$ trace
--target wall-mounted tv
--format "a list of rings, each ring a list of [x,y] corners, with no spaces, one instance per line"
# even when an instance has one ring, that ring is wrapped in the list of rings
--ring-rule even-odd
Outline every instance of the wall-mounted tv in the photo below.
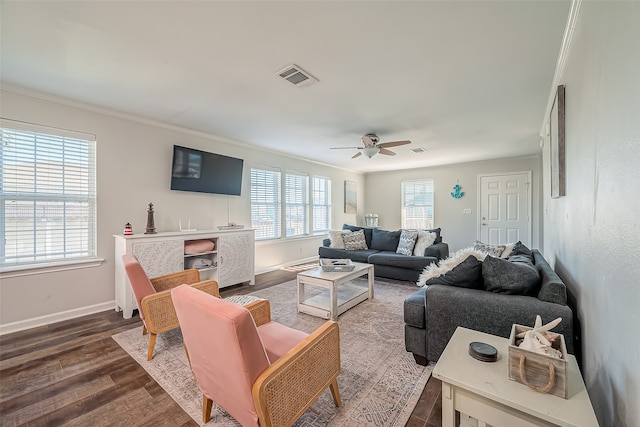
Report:
[[[171,181],[171,189],[176,190],[220,194],[241,196],[241,191],[243,168],[243,160],[222,155],[174,145]]]

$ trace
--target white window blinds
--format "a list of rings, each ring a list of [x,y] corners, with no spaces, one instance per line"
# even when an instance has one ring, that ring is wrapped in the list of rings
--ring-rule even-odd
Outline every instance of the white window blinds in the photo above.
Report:
[[[316,176],[312,178],[312,198],[313,202],[312,207],[313,213],[312,230],[314,234],[327,233],[331,227],[331,178],[318,177]]]
[[[31,126],[21,123],[2,120],[0,130],[1,143],[0,150],[0,227],[4,240],[0,254],[0,265],[5,266],[52,262],[61,260],[96,257],[96,184],[95,161],[95,137],[62,130]]]
[[[402,197],[401,218],[402,228],[409,229],[429,229],[433,228],[434,220],[434,187],[433,180],[413,180],[409,181],[402,181],[401,186]]]
[[[252,228],[255,228],[255,232],[256,240],[260,240],[273,239],[281,237],[281,172],[274,170],[259,169],[251,168],[251,216]]]
[[[303,174],[288,172],[286,175],[285,187],[286,195],[285,214],[286,228],[286,237],[292,237],[306,235],[308,232],[308,210],[309,203],[308,190],[308,176]]]

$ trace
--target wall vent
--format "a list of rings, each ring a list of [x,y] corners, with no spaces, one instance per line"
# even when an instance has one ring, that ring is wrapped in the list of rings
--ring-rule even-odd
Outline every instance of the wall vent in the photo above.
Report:
[[[410,151],[416,154],[428,152],[427,151],[426,149],[421,147],[416,147],[418,148],[414,148],[410,149]]]
[[[275,73],[280,77],[288,81],[298,87],[304,87],[309,86],[318,82],[318,80],[309,73],[303,70],[299,66],[292,64]]]

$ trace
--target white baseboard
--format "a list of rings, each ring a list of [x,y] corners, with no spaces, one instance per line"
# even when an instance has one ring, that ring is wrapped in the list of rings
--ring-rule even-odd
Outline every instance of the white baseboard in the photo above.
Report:
[[[256,270],[255,275],[269,272],[278,270],[284,267],[287,267],[295,265],[308,263],[313,262],[317,262],[319,258],[318,256],[310,257],[293,261],[278,265],[265,267],[260,270]]]
[[[93,305],[65,311],[48,315],[33,318],[0,325],[0,335],[4,335],[10,333],[22,331],[28,329],[42,326],[87,315],[110,310],[115,310],[115,301],[102,303]]]

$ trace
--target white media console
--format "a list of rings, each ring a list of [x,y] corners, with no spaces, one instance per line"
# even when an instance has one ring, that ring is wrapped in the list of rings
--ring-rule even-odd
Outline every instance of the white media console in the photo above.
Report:
[[[123,311],[123,318],[130,318],[137,307],[136,301],[127,278],[121,255],[132,254],[136,256],[147,274],[151,278],[187,269],[192,265],[200,267],[201,280],[216,280],[220,288],[246,282],[252,285],[255,283],[255,229],[231,229],[219,231],[214,230],[181,232],[165,232],[153,234],[125,235],[114,235],[115,241],[115,311]],[[195,240],[211,240],[214,244],[213,251],[185,255],[185,244]]]

